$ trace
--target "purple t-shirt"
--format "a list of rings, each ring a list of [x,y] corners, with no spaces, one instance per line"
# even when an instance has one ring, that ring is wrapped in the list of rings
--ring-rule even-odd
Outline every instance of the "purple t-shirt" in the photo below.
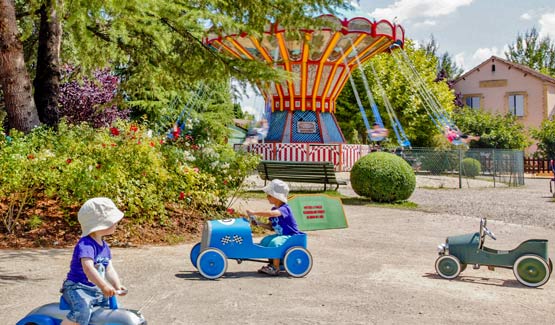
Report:
[[[108,245],[104,240],[100,246],[94,239],[89,236],[85,236],[80,239],[74,249],[69,271],[67,275],[67,279],[76,283],[81,283],[90,286],[95,286],[95,284],[89,281],[83,269],[81,262],[81,258],[90,258],[94,261],[95,267],[101,273],[105,271],[111,259],[111,252]]]
[[[288,204],[283,204],[279,207],[272,207],[272,210],[276,210],[276,209],[280,211],[281,215],[280,217],[270,217],[269,220],[271,222],[273,230],[279,235],[288,235],[303,234],[298,228],[297,224],[290,207]]]

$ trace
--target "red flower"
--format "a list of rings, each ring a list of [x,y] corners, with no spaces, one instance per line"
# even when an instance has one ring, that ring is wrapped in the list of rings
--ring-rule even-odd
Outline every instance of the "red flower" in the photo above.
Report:
[[[26,157],[31,160],[35,158],[36,157],[32,154],[30,154]]]
[[[234,214],[235,212],[236,211],[232,208],[227,208],[227,210],[226,210],[228,214]]]
[[[223,184],[226,185],[228,184],[228,181],[227,180],[223,180]]]
[[[113,147],[117,146],[117,144],[115,143],[111,143],[112,148]]]
[[[120,134],[119,130],[117,128],[113,127],[110,128],[110,133],[114,136],[116,136]]]
[[[99,163],[96,165],[96,169],[100,169],[101,168],[101,164]]]
[[[133,124],[133,125],[130,126],[130,131],[135,132],[139,131],[138,130],[138,127],[137,126]]]
[[[152,141],[151,140],[149,145],[152,147],[155,147],[155,143]]]
[[[106,146],[106,144],[102,143],[102,147],[105,148]]]
[[[185,198],[185,194],[182,190],[179,195],[179,200],[183,200]]]
[[[66,163],[69,164],[73,161],[71,160],[73,159],[69,158],[67,160],[66,158]]]

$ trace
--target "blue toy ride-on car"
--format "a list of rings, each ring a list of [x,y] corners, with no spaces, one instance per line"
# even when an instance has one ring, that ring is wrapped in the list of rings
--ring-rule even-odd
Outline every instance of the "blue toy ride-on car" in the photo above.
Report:
[[[524,241],[513,250],[500,250],[489,248],[484,246],[486,236],[496,239],[495,235],[486,227],[487,221],[484,217],[480,222],[479,232],[447,237],[446,243],[438,245],[439,257],[435,263],[435,268],[439,276],[446,279],[455,279],[470,263],[476,269],[485,264],[491,271],[496,267],[512,269],[517,281],[528,287],[538,287],[543,285],[549,280],[553,267],[551,260],[548,256],[548,241],[544,239],[533,239]]]
[[[89,325],[147,325],[147,322],[140,311],[119,308],[117,301],[116,296],[111,296],[109,302],[110,308],[96,307],[92,314]],[[15,324],[17,325],[59,325],[69,312],[69,305],[62,296],[59,303],[52,303],[41,306],[32,310],[29,314]]]
[[[285,270],[291,277],[302,277],[308,274],[312,267],[312,257],[307,248],[307,234],[292,235],[283,245],[276,247],[265,247],[253,242],[250,220],[246,218],[231,219],[207,221],[204,225],[201,242],[194,245],[190,253],[190,261],[202,276],[208,279],[216,279],[220,277],[226,272],[228,259],[233,259],[240,263],[244,261],[268,262],[268,259],[281,259]]]

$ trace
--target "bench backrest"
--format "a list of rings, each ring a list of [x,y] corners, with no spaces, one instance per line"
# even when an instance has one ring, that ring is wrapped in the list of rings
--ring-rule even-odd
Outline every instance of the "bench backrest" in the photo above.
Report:
[[[277,179],[307,181],[313,181],[329,183],[335,183],[336,181],[334,164],[331,162],[298,162],[276,161],[261,161],[257,168],[259,174],[262,179],[267,180]]]

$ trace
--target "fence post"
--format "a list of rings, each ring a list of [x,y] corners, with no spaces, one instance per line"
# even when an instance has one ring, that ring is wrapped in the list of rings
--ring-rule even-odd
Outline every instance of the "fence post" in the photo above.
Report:
[[[459,146],[459,189],[463,188],[462,187],[462,150]]]

